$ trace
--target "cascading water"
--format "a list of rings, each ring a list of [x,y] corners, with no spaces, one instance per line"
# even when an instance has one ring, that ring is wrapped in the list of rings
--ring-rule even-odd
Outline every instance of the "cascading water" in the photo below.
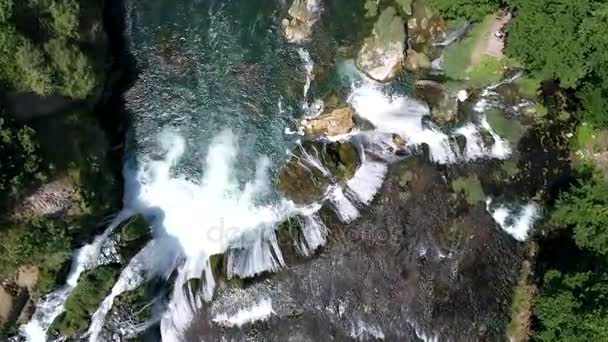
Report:
[[[124,209],[100,237],[76,252],[67,285],[41,300],[31,322],[22,328],[22,334],[30,341],[44,341],[50,324],[62,312],[65,301],[76,285],[80,274],[103,263],[100,252],[112,231],[134,213],[143,215],[151,225],[153,238],[123,269],[115,285],[93,315],[86,336],[91,341],[101,341],[102,329],[116,297],[153,278],[172,279],[173,289],[162,314],[153,318],[159,321],[163,341],[180,341],[180,335],[213,294],[215,282],[209,259],[213,255],[225,253],[227,277],[245,278],[280,269],[286,264],[275,233],[280,223],[289,219],[298,221],[299,232],[294,241],[298,254],[309,257],[327,242],[330,233],[318,213],[324,202],[332,205],[341,221],[348,223],[358,218],[363,207],[370,204],[382,185],[395,151],[394,135],[400,135],[408,149],[428,145],[430,161],[440,164],[458,163],[484,158],[506,159],[511,153],[508,143],[492,130],[485,117],[481,100],[475,107],[479,116],[447,133],[428,121],[429,106],[403,93],[394,93],[355,70],[350,61],[336,67],[346,76],[351,92],[347,100],[358,116],[372,124],[374,129],[355,129],[350,134],[326,139],[332,141],[349,141],[359,149],[360,166],[346,182],[336,182],[320,156],[299,146],[289,127],[300,117],[314,118],[324,109],[322,100],[308,101],[314,67],[313,60],[307,50],[286,45],[276,38],[280,34],[270,19],[274,13],[273,4],[262,6],[244,0],[222,5],[179,0],[166,13],[133,3],[130,27],[131,48],[144,69],[135,85],[126,96],[128,110],[134,115],[129,154],[124,167],[125,188]],[[298,147],[300,167],[319,170],[323,176],[331,180],[320,203],[297,205],[276,192],[273,186],[278,171]],[[226,327],[240,326],[255,320],[266,319],[274,314],[270,299],[262,299],[254,307],[242,309],[232,315],[217,315],[212,321]],[[526,206],[521,220],[512,222],[507,209],[487,206],[502,228],[519,239],[525,239],[522,226],[531,224],[537,212]],[[357,338],[364,336],[383,337],[381,329],[358,321],[353,324],[352,335]],[[491,135],[493,143],[487,146],[480,135],[483,129]],[[190,279],[202,279],[201,290],[190,287]],[[466,138],[462,151],[454,139],[459,136]],[[299,76],[291,79],[286,70]],[[294,83],[280,83],[294,78]]]

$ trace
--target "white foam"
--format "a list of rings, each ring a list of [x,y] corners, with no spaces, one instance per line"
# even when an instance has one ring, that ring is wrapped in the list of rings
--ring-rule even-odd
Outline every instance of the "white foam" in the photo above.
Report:
[[[355,220],[359,215],[359,211],[348,198],[344,195],[343,190],[339,187],[335,186],[331,186],[328,190],[327,197],[329,201],[333,204],[338,215],[341,221],[345,223],[349,223]]]
[[[377,326],[368,323],[361,320],[358,320],[352,323],[350,336],[355,339],[362,341],[366,341],[370,340],[370,337],[377,340],[384,340],[385,336],[381,328]]]
[[[385,176],[387,172],[387,165],[381,162],[378,162],[371,160],[363,155],[362,163],[351,179],[347,182],[347,186],[356,196],[361,203],[365,204],[369,204],[382,185]]]
[[[232,171],[236,169],[238,153],[236,137],[229,131],[222,132],[209,145],[203,176],[196,180],[172,173],[186,149],[185,141],[176,132],[166,131],[159,137],[159,144],[166,153],[166,158],[159,160],[145,159],[141,161],[138,170],[126,170],[128,200],[127,205],[137,212],[144,213],[151,222],[155,239],[164,244],[158,253],[164,256],[152,271],[160,275],[170,274],[177,267],[179,274],[167,310],[161,321],[161,332],[165,341],[178,341],[180,333],[193,317],[193,311],[202,305],[202,300],[211,298],[213,278],[208,268],[208,257],[229,250],[229,271],[232,275],[249,276],[268,270],[275,270],[284,264],[273,231],[277,223],[297,213],[299,209],[290,201],[281,200],[276,203],[259,204],[258,200],[269,192],[270,186],[267,172],[269,161],[265,158],[260,158],[254,178],[242,186]],[[189,279],[205,276],[206,286],[202,294],[193,293],[187,285]]]
[[[303,217],[302,228],[301,226],[302,237],[300,241],[296,241],[296,247],[299,253],[304,256],[310,256],[320,247],[326,244],[328,235],[328,230],[326,226],[317,215],[308,215]]]
[[[531,202],[523,206],[512,208],[502,205],[496,206],[492,206],[492,199],[488,198],[486,201],[486,206],[487,210],[502,229],[518,241],[523,241],[527,240],[531,229],[536,221],[540,216],[540,208],[535,202]]]
[[[273,309],[271,300],[266,298],[261,300],[251,307],[242,309],[232,315],[225,313],[216,316],[211,320],[221,326],[228,327],[238,327],[258,321],[263,321],[268,319],[275,314]]]
[[[427,105],[417,100],[401,95],[394,95],[390,96],[384,93],[379,85],[369,82],[362,82],[355,85],[348,101],[353,107],[358,115],[372,123],[379,132],[398,134],[403,137],[408,145],[415,145],[428,144],[432,161],[445,164],[457,161],[457,157],[451,148],[448,135],[432,127],[423,125],[423,117],[430,115],[430,110]]]

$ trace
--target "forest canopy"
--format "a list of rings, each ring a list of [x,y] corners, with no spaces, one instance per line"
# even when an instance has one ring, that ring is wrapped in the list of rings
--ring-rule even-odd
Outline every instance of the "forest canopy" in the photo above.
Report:
[[[29,92],[41,95],[60,95],[80,100],[91,94],[96,84],[94,61],[82,50],[79,31],[80,11],[78,0],[38,0],[26,1],[0,0],[0,80],[4,83],[3,88],[23,92]]]

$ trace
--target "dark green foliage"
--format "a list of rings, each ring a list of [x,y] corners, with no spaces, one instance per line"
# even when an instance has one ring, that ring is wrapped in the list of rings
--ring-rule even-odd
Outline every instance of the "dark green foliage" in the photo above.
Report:
[[[71,238],[69,235],[69,228],[67,224],[62,222],[53,221],[41,218],[37,218],[28,223],[6,229],[0,233],[0,276],[13,272],[18,266],[26,264],[38,265],[43,269],[57,269],[68,259],[71,253]]]
[[[608,36],[604,34],[607,22],[608,7],[603,0],[511,0],[517,12],[508,33],[506,51],[511,56],[522,63],[530,70],[538,73],[545,79],[559,79],[563,87],[574,88],[580,85],[583,80],[588,78],[599,77],[595,85],[608,85],[606,66],[608,65],[608,54],[606,50],[608,43]]]
[[[34,130],[27,126],[18,124],[5,114],[0,113],[0,207],[3,207],[8,198],[13,195],[25,184],[35,178],[41,178],[42,176],[39,172],[41,162],[37,152],[39,148],[36,139]]]
[[[452,19],[457,18],[467,18],[476,21],[482,20],[486,15],[494,13],[501,7],[502,0],[430,0],[431,7],[439,11],[444,17]]]
[[[541,328],[534,337],[536,341],[608,341],[608,272],[583,272],[563,273],[553,270],[546,273],[544,277],[544,285],[535,305],[534,313],[541,323]]]
[[[82,275],[76,287],[68,298],[65,304],[65,313],[58,317],[53,323],[51,327],[51,332],[59,332],[62,336],[71,337],[77,336],[85,332],[89,324],[92,315],[102,301],[110,292],[120,273],[120,268],[111,265],[109,266],[102,266],[94,270],[89,271]]]
[[[591,178],[581,180],[579,185],[569,192],[561,195],[552,216],[553,223],[562,226],[572,227],[574,232],[574,239],[579,248],[587,249],[595,253],[608,256],[608,181],[603,174],[596,173]]]
[[[91,94],[98,81],[95,76],[93,63],[80,48],[79,33],[80,10],[78,0],[33,0],[19,4],[20,11],[28,11],[37,15],[32,18],[32,14],[17,13],[33,21],[25,26],[38,26],[27,32],[20,32],[24,29],[20,25],[24,18],[15,19],[13,0],[0,0],[0,81],[4,82],[9,89],[21,92],[31,92],[41,95],[57,94],[81,100]]]

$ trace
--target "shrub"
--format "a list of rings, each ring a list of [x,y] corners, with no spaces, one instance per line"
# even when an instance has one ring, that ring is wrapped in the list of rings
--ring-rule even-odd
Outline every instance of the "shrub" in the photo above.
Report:
[[[64,39],[53,39],[45,45],[45,49],[51,59],[59,81],[57,87],[60,94],[73,98],[81,99],[87,97],[92,91],[96,84],[95,76],[91,62],[82,52],[73,46],[69,46]]]

